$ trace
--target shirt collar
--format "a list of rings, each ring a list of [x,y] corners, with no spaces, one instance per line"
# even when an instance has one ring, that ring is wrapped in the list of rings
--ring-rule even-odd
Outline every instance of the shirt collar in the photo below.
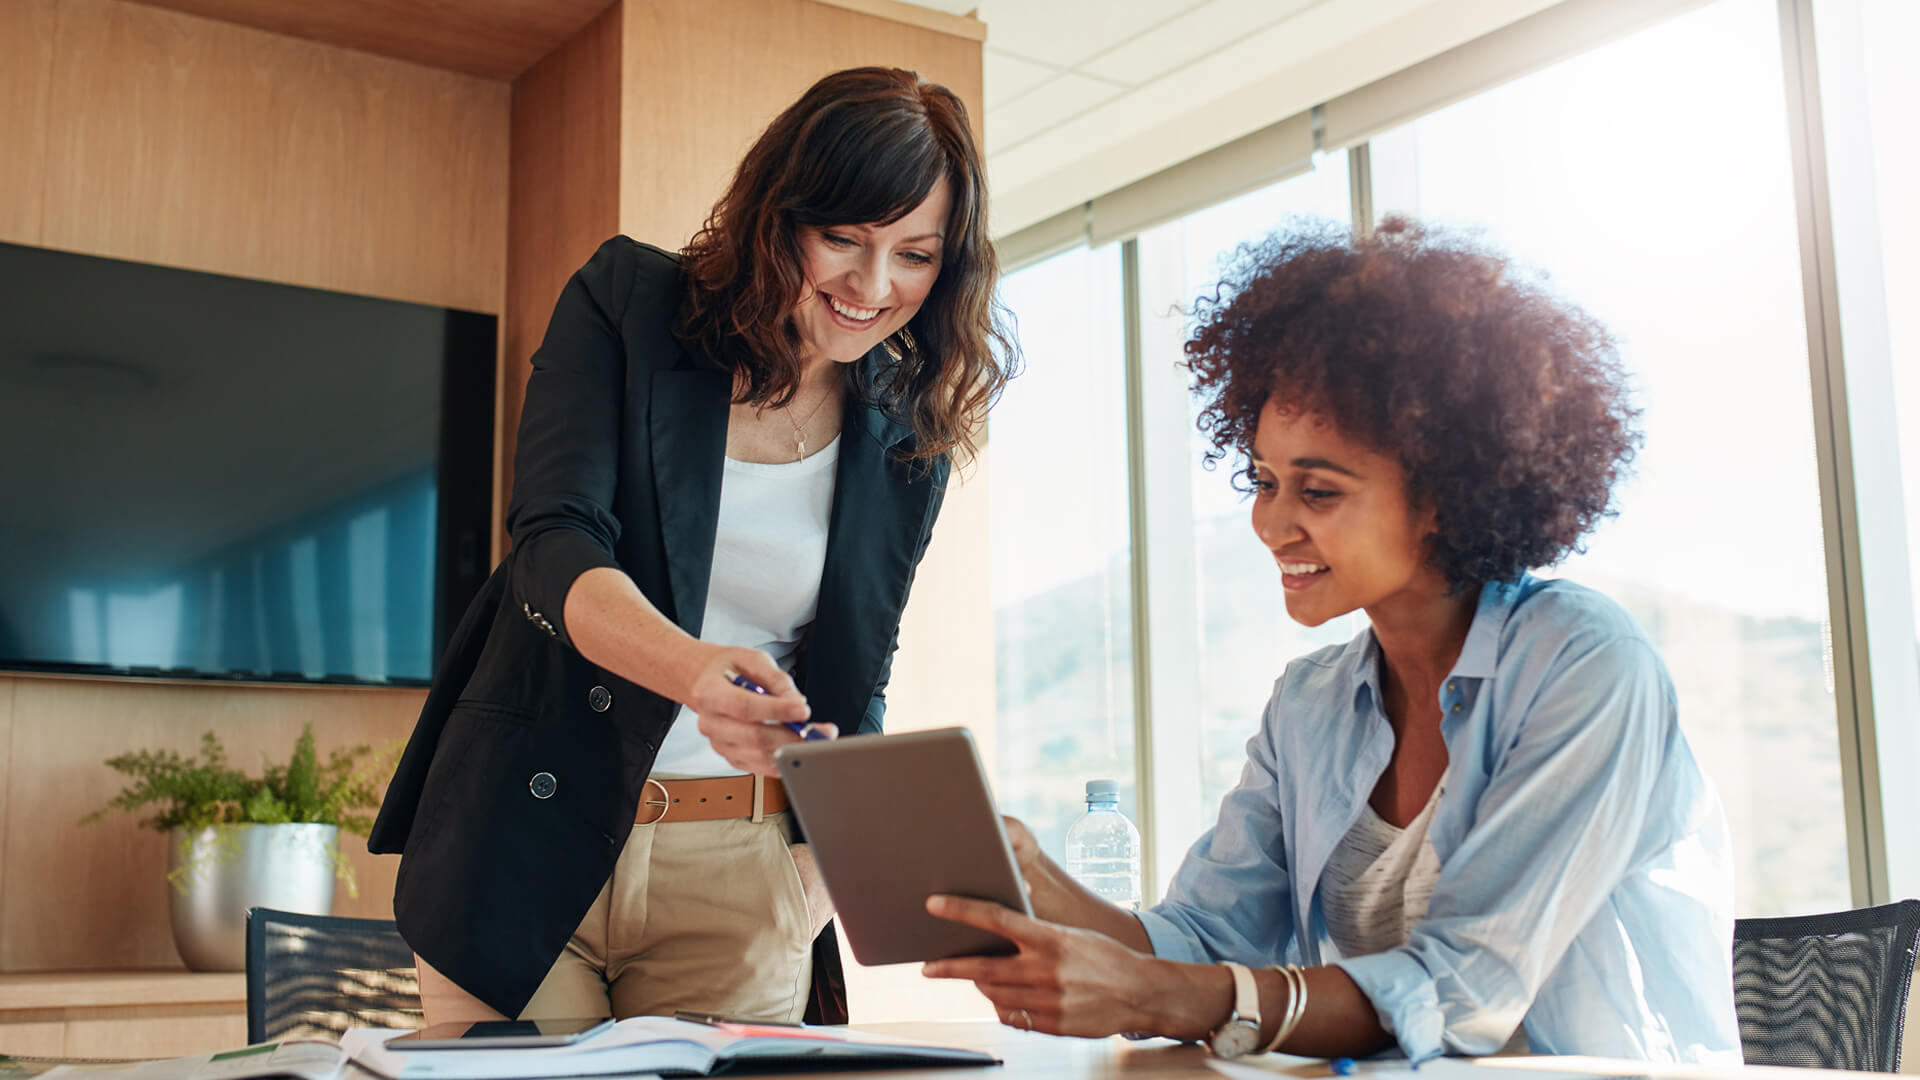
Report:
[[[1523,571],[1519,578],[1511,582],[1490,582],[1482,586],[1475,615],[1450,677],[1488,679],[1494,677],[1502,631],[1514,607],[1529,588],[1533,576]]]
[[[1491,679],[1495,673],[1501,632],[1514,605],[1525,591],[1531,575],[1523,573],[1519,579],[1511,583],[1489,582],[1481,588],[1474,618],[1449,678]],[[1354,643],[1360,647],[1352,653],[1354,664],[1351,674],[1354,706],[1357,711],[1365,711],[1371,702],[1381,701],[1379,684],[1380,648],[1372,629],[1368,626]]]
[[[1379,673],[1381,653],[1374,631],[1370,625],[1356,639],[1357,651],[1351,653],[1355,658],[1351,676],[1354,688],[1353,702],[1356,712],[1366,713],[1374,702],[1382,702],[1380,707],[1385,708],[1379,687],[1380,677]]]

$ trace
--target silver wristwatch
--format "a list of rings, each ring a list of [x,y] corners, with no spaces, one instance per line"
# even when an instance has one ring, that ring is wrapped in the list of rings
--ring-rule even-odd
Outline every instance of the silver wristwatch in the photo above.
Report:
[[[1260,1045],[1260,1018],[1258,988],[1251,971],[1245,965],[1225,960],[1222,964],[1232,972],[1235,983],[1235,1000],[1233,1010],[1224,1022],[1209,1035],[1209,1047],[1215,1055],[1224,1058],[1237,1058],[1257,1050]]]

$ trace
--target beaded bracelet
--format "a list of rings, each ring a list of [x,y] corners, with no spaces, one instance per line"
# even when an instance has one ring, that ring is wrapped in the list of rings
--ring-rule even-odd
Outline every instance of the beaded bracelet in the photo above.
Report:
[[[1297,965],[1289,964],[1284,966],[1274,965],[1269,968],[1280,973],[1286,982],[1289,992],[1289,1002],[1274,1036],[1261,1053],[1269,1053],[1275,1050],[1295,1029],[1304,1015],[1307,996],[1307,987],[1304,973]]]

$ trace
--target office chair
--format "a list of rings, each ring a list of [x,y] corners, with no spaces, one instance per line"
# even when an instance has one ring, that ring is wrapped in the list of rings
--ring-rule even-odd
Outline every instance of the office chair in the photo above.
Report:
[[[369,1026],[419,1029],[423,1024],[414,956],[391,921],[300,914],[257,907],[247,913],[246,965],[248,1043],[303,1037],[339,1038],[350,1026]]]
[[[1891,1072],[1899,1071],[1906,1004],[1916,959],[1916,931],[1920,931],[1920,900],[1909,899],[1890,904],[1829,914],[1736,920],[1733,947],[1735,1001],[1744,1055],[1747,1064],[1814,1067]]]

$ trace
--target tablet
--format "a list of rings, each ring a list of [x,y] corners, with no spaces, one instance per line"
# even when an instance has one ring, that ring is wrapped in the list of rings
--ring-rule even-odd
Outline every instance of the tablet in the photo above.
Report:
[[[923,906],[929,894],[944,893],[990,900],[1031,916],[1030,905],[971,736],[963,727],[785,745],[774,757],[791,803],[817,863],[854,956],[865,966],[922,961],[961,955],[1003,955],[1016,951],[1012,943],[996,934],[932,917]]]

